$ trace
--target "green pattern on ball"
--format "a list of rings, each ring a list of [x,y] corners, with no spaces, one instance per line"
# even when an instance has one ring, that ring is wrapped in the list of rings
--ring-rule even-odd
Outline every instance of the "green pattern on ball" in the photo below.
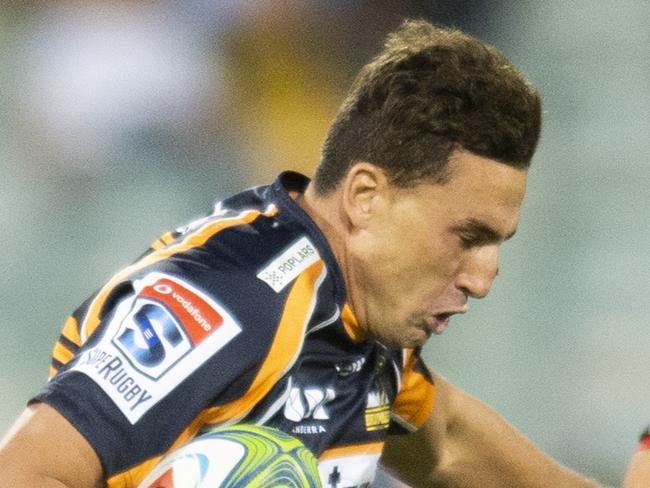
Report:
[[[230,474],[223,484],[223,488],[266,488],[271,486],[282,488],[321,488],[316,457],[299,440],[279,430],[268,427],[242,424],[219,428],[210,431],[208,435],[213,435],[238,442],[245,448],[247,452],[241,463]]]

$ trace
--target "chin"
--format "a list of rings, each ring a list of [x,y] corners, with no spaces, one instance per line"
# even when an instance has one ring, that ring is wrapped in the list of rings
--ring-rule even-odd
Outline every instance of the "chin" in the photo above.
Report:
[[[402,330],[403,334],[401,335],[395,335],[395,331],[390,331],[392,334],[381,334],[375,333],[373,338],[386,347],[399,348],[406,348],[411,349],[423,346],[427,341],[431,334],[427,330],[420,327],[412,327],[406,330]]]
[[[428,335],[422,333],[422,336],[396,339],[390,343],[395,347],[403,348],[412,349],[423,346],[428,340]]]
[[[382,345],[386,347],[393,348],[398,348],[400,349],[405,348],[409,348],[413,347],[410,340],[403,338],[381,337],[376,337],[375,340]]]

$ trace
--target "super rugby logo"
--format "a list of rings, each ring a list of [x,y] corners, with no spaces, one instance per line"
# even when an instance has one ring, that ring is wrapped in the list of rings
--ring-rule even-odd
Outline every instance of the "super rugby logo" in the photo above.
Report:
[[[221,303],[193,285],[177,277],[160,273],[152,273],[132,283],[136,294],[125,298],[116,304],[106,320],[104,331],[97,343],[82,354],[72,369],[87,375],[101,387],[131,423],[135,423],[158,402],[243,330],[238,321]]]
[[[189,352],[203,342],[223,324],[223,318],[216,309],[206,302],[207,297],[202,296],[198,290],[191,290],[188,285],[173,277],[160,277],[153,283],[142,288],[134,300],[132,308],[123,320],[114,340],[114,344],[120,349],[136,368],[153,379],[159,378],[174,364]]]

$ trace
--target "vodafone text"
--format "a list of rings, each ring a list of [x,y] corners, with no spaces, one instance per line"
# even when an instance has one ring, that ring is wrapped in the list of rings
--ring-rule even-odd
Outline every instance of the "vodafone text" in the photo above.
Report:
[[[190,315],[198,324],[205,332],[209,332],[213,329],[213,325],[208,322],[204,317],[199,308],[194,305],[191,300],[185,298],[177,292],[173,292],[172,296]]]

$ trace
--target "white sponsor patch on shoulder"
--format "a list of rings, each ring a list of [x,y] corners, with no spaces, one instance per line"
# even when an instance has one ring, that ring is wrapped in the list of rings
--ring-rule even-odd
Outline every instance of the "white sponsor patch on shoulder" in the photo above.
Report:
[[[160,273],[151,273],[142,279],[134,281],[135,294],[119,303],[102,337],[96,345],[84,353],[71,369],[87,375],[101,387],[129,420],[133,424],[200,366],[241,332],[241,327],[234,317],[221,305],[197,288],[177,277]]]
[[[287,285],[297,277],[312,264],[318,261],[320,257],[313,243],[305,236],[303,236],[275,258],[258,273],[257,277],[266,283],[277,293],[284,289]]]

